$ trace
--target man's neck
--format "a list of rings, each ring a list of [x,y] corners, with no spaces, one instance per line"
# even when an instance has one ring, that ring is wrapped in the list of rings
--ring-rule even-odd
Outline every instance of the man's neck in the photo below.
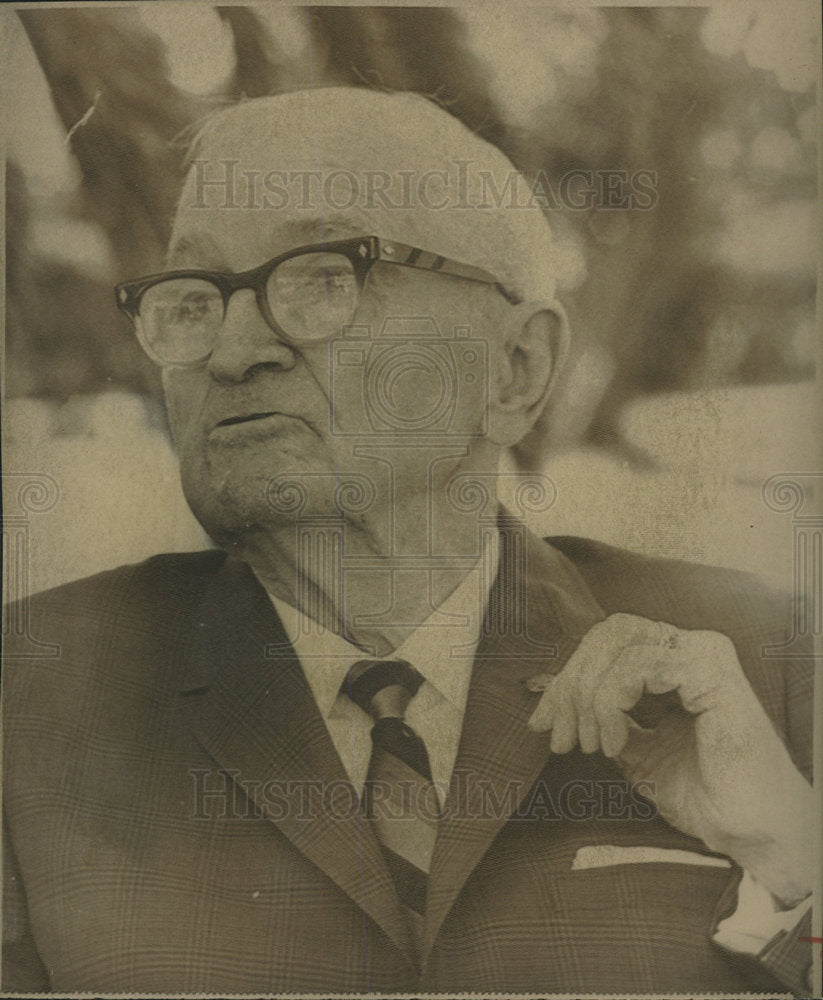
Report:
[[[420,521],[427,513],[405,514],[412,532],[404,532],[401,522],[390,539],[364,525],[341,521],[323,525],[290,525],[245,544],[241,553],[268,591],[323,626],[377,656],[388,655],[405,641],[425,620],[437,621],[438,608],[476,566],[481,557],[484,536],[496,532],[496,501],[481,518],[476,510],[468,514],[449,509],[429,516],[438,520],[439,544],[417,552],[409,542],[410,534],[418,535]]]

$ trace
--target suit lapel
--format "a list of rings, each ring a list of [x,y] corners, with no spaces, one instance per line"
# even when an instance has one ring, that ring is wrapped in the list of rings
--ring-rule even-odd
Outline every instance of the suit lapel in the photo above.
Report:
[[[425,962],[444,920],[465,883],[510,815],[516,810],[548,762],[550,734],[535,734],[525,725],[540,696],[527,690],[526,680],[538,672],[558,673],[590,627],[605,616],[581,577],[564,556],[528,532],[523,524],[507,517],[501,521],[501,555],[498,575],[491,591],[483,635],[477,651],[459,748],[451,783],[445,818],[441,821],[430,870],[423,952]]]
[[[200,634],[189,668],[186,690],[194,696],[195,732],[202,745],[298,850],[322,870],[383,929],[412,963],[414,951],[380,847],[369,825],[360,819],[356,792],[346,775],[294,651],[288,642],[267,595],[246,565],[229,559],[215,580],[201,610]],[[276,813],[271,807],[273,789],[279,802]]]
[[[360,821],[355,794],[335,750],[294,651],[288,643],[267,595],[246,565],[229,558],[212,583],[200,611],[199,636],[193,644],[181,693],[191,697],[195,731],[201,744],[287,838],[380,926],[410,963],[415,965],[415,950],[378,842],[370,826]],[[605,616],[573,565],[556,550],[530,534],[520,522],[507,517],[501,521],[501,551],[498,575],[492,588],[475,664],[445,818],[441,822],[431,864],[423,947],[424,962],[445,919],[471,873],[545,767],[550,753],[548,735],[532,733],[525,724],[540,696],[527,690],[525,679],[539,672],[559,672],[590,626]],[[272,787],[289,806],[274,813],[269,802]]]

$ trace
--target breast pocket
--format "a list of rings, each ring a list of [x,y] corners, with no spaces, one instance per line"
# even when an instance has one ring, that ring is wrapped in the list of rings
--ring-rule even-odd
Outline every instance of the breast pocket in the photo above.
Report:
[[[686,850],[642,845],[628,846],[601,844],[582,846],[576,852],[571,863],[571,871],[579,871],[625,865],[654,864],[666,864],[685,865],[720,868],[731,868],[731,861],[727,858],[719,855],[705,854]]]

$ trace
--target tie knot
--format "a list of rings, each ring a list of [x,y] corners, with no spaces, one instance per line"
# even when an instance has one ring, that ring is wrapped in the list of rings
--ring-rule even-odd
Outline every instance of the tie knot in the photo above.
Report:
[[[422,675],[404,660],[364,660],[356,662],[350,669],[342,688],[343,692],[377,721],[389,717],[403,718],[409,702],[416,693],[423,681]]]

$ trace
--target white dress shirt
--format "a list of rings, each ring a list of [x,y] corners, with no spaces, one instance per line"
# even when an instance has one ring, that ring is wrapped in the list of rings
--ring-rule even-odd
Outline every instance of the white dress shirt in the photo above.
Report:
[[[482,566],[497,566],[499,542],[497,534],[491,534],[480,559],[451,594],[396,650],[381,659],[406,659],[425,679],[409,703],[404,719],[424,742],[428,751],[433,781],[443,806],[457,753],[476,649],[493,575],[483,572]],[[370,733],[375,721],[340,690],[351,667],[358,660],[375,658],[342,637],[326,629],[289,604],[270,594],[287,636],[297,654],[317,704],[346,773],[359,794],[363,789],[372,749]],[[453,624],[440,623],[448,615]]]

